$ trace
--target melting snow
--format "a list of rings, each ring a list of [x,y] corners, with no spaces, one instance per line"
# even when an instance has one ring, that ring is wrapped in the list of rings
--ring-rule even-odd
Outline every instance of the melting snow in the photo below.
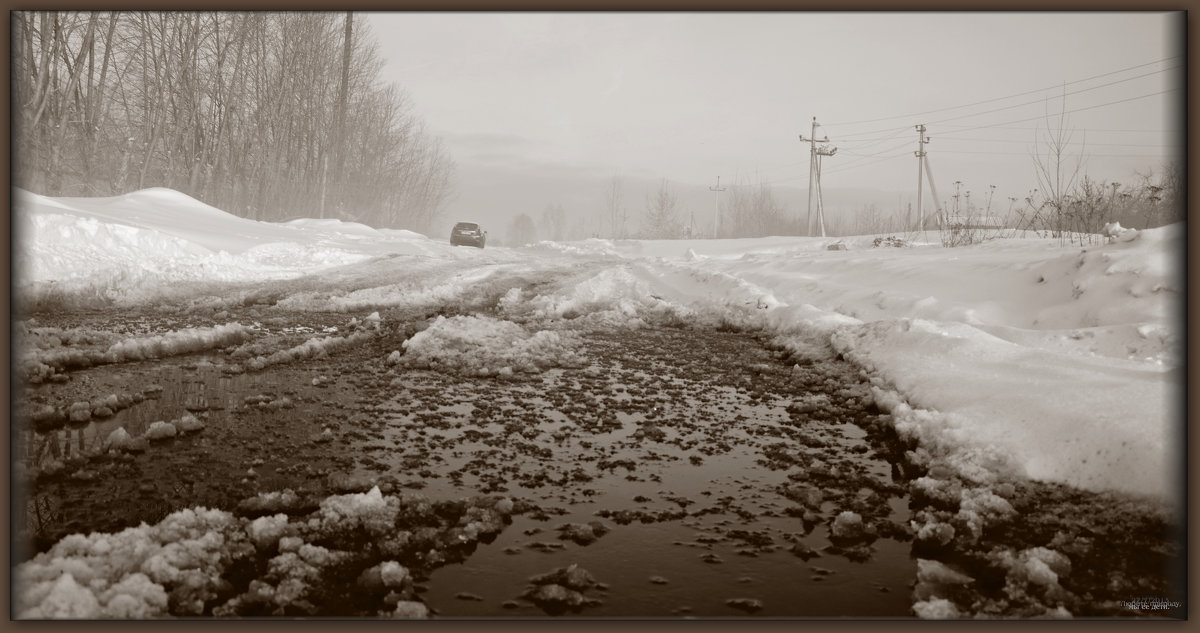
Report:
[[[290,308],[360,310],[474,301],[501,274],[543,281],[536,291],[513,286],[498,302],[500,317],[445,317],[406,343],[405,363],[479,373],[533,370],[575,362],[568,333],[529,330],[511,320],[589,317],[598,325],[635,326],[643,316],[762,327],[796,349],[829,345],[872,375],[880,401],[896,415],[898,427],[966,470],[974,455],[988,455],[986,466],[1083,487],[1173,498],[1181,453],[1182,343],[1182,224],[1142,231],[1114,228],[1109,242],[1085,248],[1065,246],[1055,238],[1015,237],[954,249],[938,246],[936,233],[921,235],[906,248],[877,248],[875,236],[843,238],[847,251],[827,251],[827,239],[796,237],[726,240],[544,242],[520,249],[462,250],[408,231],[384,230],[332,220],[297,220],[280,224],[241,219],[167,189],[151,189],[111,198],[49,198],[18,190],[14,196],[18,290],[34,298],[48,293],[150,304],[180,281],[245,282],[309,275],[316,290],[281,296],[280,302]],[[242,337],[244,326],[232,325],[119,342],[92,354],[116,360],[157,355],[165,349],[209,346]],[[17,351],[29,371],[70,358],[73,346],[65,339],[60,346]],[[347,290],[338,283],[355,261],[374,276]],[[303,355],[340,341],[335,337],[287,352]]]
[[[1016,236],[967,247],[942,248],[935,233],[904,236],[908,246],[880,248],[878,236],[842,237],[846,250],[828,250],[829,239],[798,237],[729,240],[544,242],[522,248],[457,249],[419,234],[328,220],[296,220],[278,225],[237,218],[172,190],[152,189],[111,198],[49,198],[18,190],[13,199],[17,298],[151,305],[190,291],[184,306],[215,308],[248,297],[245,288],[268,280],[305,279],[304,285],[273,298],[290,310],[368,311],[391,307],[495,307],[491,315],[441,317],[380,361],[480,375],[506,375],[580,363],[574,336],[554,323],[565,319],[601,327],[633,327],[652,319],[759,328],[799,356],[839,353],[870,376],[875,404],[892,414],[897,431],[920,442],[912,457],[955,472],[974,487],[951,489],[942,477],[914,481],[928,496],[956,496],[965,529],[1014,510],[988,488],[1021,476],[1098,491],[1116,491],[1178,503],[1183,449],[1183,224],[1142,231],[1111,227],[1103,243],[1083,248],[1036,236]],[[230,544],[209,541],[227,535],[237,547],[279,541],[278,576],[300,583],[312,570],[329,564],[329,552],[283,535],[287,519],[264,517],[244,526],[227,513],[199,509],[118,534],[70,537],[16,572],[27,587],[17,598],[18,617],[143,617],[164,614],[168,602],[160,582],[192,573],[196,601],[212,595],[212,563]],[[118,340],[113,334],[16,325],[16,360],[25,377],[38,380],[77,363],[116,362],[241,343],[252,328],[233,324]],[[1052,549],[1032,548],[998,558],[1011,593],[1054,590],[1070,563]],[[916,614],[932,618],[958,618],[956,605],[938,595],[971,580],[937,562],[919,561]],[[387,524],[398,508],[376,492],[327,499],[313,521],[334,524],[352,517],[366,525]],[[238,351],[252,369],[327,350],[376,333],[382,320],[376,312],[351,335],[314,338],[295,348],[261,357],[252,342]],[[917,540],[957,538],[948,524],[919,513],[912,521]],[[152,424],[146,439],[195,430],[195,419]],[[853,534],[855,516],[838,516],[835,532]],[[384,584],[402,576],[400,569],[373,569]],[[399,602],[395,614],[419,615],[421,604]],[[116,431],[107,440],[114,446],[136,441]],[[282,581],[271,600],[287,601]]]

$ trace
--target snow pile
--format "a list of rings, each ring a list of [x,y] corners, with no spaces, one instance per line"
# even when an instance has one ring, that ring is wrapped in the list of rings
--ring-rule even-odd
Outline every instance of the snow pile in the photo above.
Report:
[[[393,283],[352,290],[325,290],[296,293],[280,300],[277,306],[283,309],[350,312],[370,309],[409,308],[434,307],[462,302],[476,290],[461,278],[453,278],[436,283],[430,283],[441,271],[428,270],[429,276],[416,280]]]
[[[107,198],[50,198],[15,188],[13,206],[16,284],[25,298],[35,301],[71,297],[77,302],[87,300],[134,302],[172,294],[171,284],[182,282],[254,282],[270,279],[286,279],[387,254],[426,255],[449,248],[410,231],[378,231],[349,222],[307,220],[288,223],[269,223],[240,218],[214,208],[177,191],[155,188]]]
[[[363,330],[344,336],[314,337],[294,347],[273,352],[265,356],[260,355],[247,359],[244,364],[248,370],[259,371],[267,367],[303,359],[320,358],[337,351],[369,340],[375,336],[371,331]]]
[[[14,613],[20,619],[61,618],[151,618],[168,616],[171,601],[176,604],[176,615],[199,614],[195,607],[215,597],[221,588],[221,574],[233,558],[244,556],[249,545],[236,519],[227,512],[199,508],[176,512],[154,527],[144,525],[114,534],[71,535],[65,538],[51,548],[15,569]]]
[[[519,287],[510,289],[499,301],[497,306],[503,314],[512,318],[535,319],[578,319],[582,317],[588,322],[598,326],[639,325],[643,320],[682,321],[693,315],[692,311],[666,297],[671,285],[659,279],[657,274],[644,265],[617,264],[598,270],[590,269],[583,274],[570,276],[534,293],[528,292]]]
[[[400,360],[407,366],[475,376],[511,376],[516,372],[538,373],[550,368],[564,366],[577,366],[583,363],[583,357],[575,350],[579,346],[578,334],[543,330],[531,334],[515,322],[483,316],[457,316],[449,318],[440,315],[428,328],[414,335],[403,343],[404,353]]]
[[[1158,366],[1093,357],[1067,356],[1009,343],[966,325],[914,320],[880,321],[839,331],[833,338],[836,351],[876,375],[878,385],[902,393],[904,401],[887,408],[902,435],[918,439],[926,454],[951,460],[962,471],[980,467],[1006,474],[1063,482],[1090,490],[1119,489],[1138,493],[1170,495],[1179,464],[1170,459],[1172,438],[1182,432],[1167,406],[1173,376]]]
[[[252,328],[238,323],[229,323],[212,327],[191,328],[145,337],[133,337],[115,342],[105,348],[100,347],[111,335],[90,336],[81,330],[61,331],[57,336],[52,328],[29,328],[23,324],[18,324],[18,354],[16,362],[19,376],[32,383],[42,382],[59,372],[98,365],[167,357],[224,347],[245,341],[253,335]]]
[[[293,518],[281,513],[249,519],[225,511],[200,508],[178,510],[152,526],[144,524],[113,534],[72,535],[14,569],[14,615],[19,619],[90,619],[183,617],[209,615],[218,617],[344,615],[394,617],[428,617],[428,609],[419,601],[410,570],[395,559],[421,560],[423,556],[443,560],[457,550],[503,530],[514,505],[506,498],[486,497],[435,505],[417,495],[384,496],[377,487],[367,492],[327,497],[311,515]],[[342,592],[346,586],[355,588],[349,598]]]
[[[991,617],[1068,619],[1073,615],[1063,604],[1072,602],[1072,596],[1059,584],[1059,579],[1071,575],[1071,564],[1068,558],[1059,552],[1043,547],[1034,547],[1017,552],[1010,549],[999,549],[987,554],[988,561],[1004,575],[1003,597],[1000,601],[989,599],[979,600],[973,596],[976,580],[938,561],[918,559],[918,570],[914,596],[917,600],[913,607],[914,613],[925,619],[958,619],[978,616]],[[965,612],[955,604],[971,604],[975,613]]]
[[[381,536],[386,534],[395,521],[399,512],[399,499],[395,497],[384,497],[377,486],[365,493],[353,493],[345,495],[329,497],[320,504],[319,519],[322,530],[338,529],[350,525],[357,525],[373,536]]]
[[[926,619],[955,619],[963,617],[950,597],[965,594],[974,582],[973,578],[954,570],[942,563],[935,560],[917,559],[917,580],[913,596],[918,599],[913,608],[917,616]]]
[[[105,360],[111,363],[160,358],[168,356],[192,353],[227,346],[244,341],[252,336],[252,329],[236,322],[209,328],[192,328],[156,336],[127,339],[111,346],[105,353]]]
[[[1172,274],[1170,256],[1185,249],[1182,224],[1146,231],[1122,229],[1122,239],[1104,246],[1084,249],[1078,253],[1055,258],[1032,268],[1042,292],[1061,298],[1060,302],[1049,302],[1034,314],[1032,326],[1043,329],[1090,328],[1138,323],[1160,323],[1179,314],[1186,287],[1184,278]]]

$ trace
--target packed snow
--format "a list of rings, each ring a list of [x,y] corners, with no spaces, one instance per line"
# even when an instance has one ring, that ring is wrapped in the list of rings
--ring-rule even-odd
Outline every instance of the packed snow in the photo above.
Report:
[[[425,536],[395,529],[395,519],[401,511],[432,521],[436,509],[420,495],[384,496],[377,487],[367,492],[329,496],[309,515],[295,520],[280,512],[252,519],[237,517],[227,511],[203,508],[177,510],[152,527],[144,524],[113,534],[71,535],[17,568],[14,579],[21,589],[14,600],[14,614],[20,619],[136,619],[169,617],[173,613],[200,616],[206,604],[228,594],[231,587],[224,578],[234,567],[266,564],[264,577],[252,581],[246,591],[228,598],[212,610],[217,618],[251,615],[318,615],[317,607],[307,600],[325,584],[352,581],[358,597],[372,601],[379,617],[418,618],[429,616],[426,606],[417,600],[408,570],[395,560],[385,560],[366,569],[354,579],[334,578],[340,567],[370,562],[370,555],[396,558],[420,543],[471,542],[498,532],[514,504],[508,498],[480,498],[463,507],[445,530],[425,528]],[[297,500],[285,493],[252,498],[265,507]],[[332,549],[312,542],[357,544],[348,549]],[[361,547],[363,534],[372,539],[374,547]],[[175,587],[168,595],[166,584]]]
[[[920,441],[910,457],[959,479],[930,476],[913,483],[931,498],[949,494],[958,500],[960,533],[1014,511],[992,488],[1012,478],[1026,478],[1177,504],[1182,482],[1184,426],[1183,224],[1138,231],[1111,227],[1086,247],[1030,232],[957,248],[942,247],[938,233],[838,238],[793,237],[665,241],[597,239],[480,250],[451,247],[446,239],[331,220],[296,220],[281,224],[239,219],[175,191],[152,189],[111,198],[49,198],[18,190],[13,197],[15,295],[19,301],[217,309],[252,300],[268,280],[297,284],[272,291],[270,303],[286,310],[354,312],[350,334],[314,337],[300,346],[264,357],[250,341],[234,354],[252,371],[290,358],[324,353],[374,334],[385,308],[455,307],[380,362],[502,377],[581,363],[575,339],[562,325],[626,328],[662,320],[763,330],[799,358],[837,353],[870,377],[875,404],[890,413],[900,435]],[[119,535],[79,537],[21,569],[33,587],[17,598],[22,615],[138,617],[162,613],[167,600],[153,579],[215,564],[209,544],[195,541],[196,561],[184,561],[160,531],[174,529],[168,522]],[[17,323],[14,360],[26,379],[41,380],[71,366],[160,356],[246,342],[258,324],[233,324],[121,339],[110,333],[39,328],[36,324]],[[1012,591],[1051,590],[1069,563],[1052,550],[1038,548],[1005,554]],[[920,561],[914,612],[923,617],[956,617],[956,607],[944,596],[971,580],[934,561]],[[302,587],[326,561],[298,540],[281,549],[278,584],[243,600],[274,601],[287,586]],[[267,518],[246,526],[219,512],[199,511],[170,519],[205,525],[252,548],[254,541],[279,537]],[[92,558],[118,547],[138,547],[138,569],[99,578],[92,567],[51,561],[74,547]],[[951,525],[931,515],[913,517],[915,539],[957,538]],[[180,420],[150,428],[154,437],[194,430],[194,422]],[[381,499],[355,498],[355,512],[393,512]],[[838,533],[854,533],[862,519],[845,514],[833,526]],[[342,501],[331,500],[321,516],[340,515]],[[385,584],[400,570],[380,567],[375,575]],[[387,605],[401,616],[420,603]],[[187,539],[202,539],[201,533],[188,526]],[[113,436],[113,445],[136,439]]]

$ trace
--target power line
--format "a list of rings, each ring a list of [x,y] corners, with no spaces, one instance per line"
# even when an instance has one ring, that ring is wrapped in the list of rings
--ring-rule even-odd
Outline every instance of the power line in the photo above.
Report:
[[[1124,129],[1100,128],[1088,127],[1087,132],[1101,132],[1151,134],[1170,132],[1177,132],[1177,130],[1153,129]],[[997,125],[998,126],[989,126],[993,129],[1012,130],[1031,131],[1041,129],[1037,127],[1026,127],[1022,126],[1018,127]],[[970,129],[964,130],[951,130],[954,131],[970,131],[971,126],[962,124],[947,124],[946,127],[955,128],[961,127]]]
[[[887,156],[876,160],[858,164],[846,164],[838,168],[831,170],[825,173],[839,173],[851,169],[869,166],[903,157],[908,155],[908,151],[903,153]]]
[[[1108,102],[1066,110],[1056,115],[1041,115],[987,124],[981,124],[977,125],[946,123],[946,127],[953,128],[952,133],[964,133],[985,129],[1035,131],[1043,128],[1039,127],[1013,126],[1017,124],[1040,120],[1054,116],[1059,116],[1101,108],[1162,95],[1181,90],[1177,87]],[[861,154],[851,150],[844,150],[844,153],[859,157],[824,173],[837,173],[890,161],[903,156],[908,152],[884,156],[880,156],[908,144],[906,141],[903,145],[899,145],[867,154]],[[893,132],[888,136],[850,140],[851,144],[867,142],[862,145],[858,145],[855,149],[861,149],[893,139],[910,128],[906,127],[859,133],[857,135]],[[1150,129],[1086,128],[1085,132],[1155,134],[1176,131],[1174,130]],[[1161,147],[1179,150],[1178,146],[1149,144],[1096,143],[1095,146],[1116,147]],[[1068,83],[1073,84],[1157,63],[1174,59],[1180,56],[1173,56],[1161,60],[1099,75]],[[1160,157],[1170,153],[1165,152],[1156,154],[1089,154],[1089,156],[1109,158],[1107,157]],[[959,151],[945,150],[945,153],[960,153],[1025,155],[1020,152],[1003,152],[971,151],[967,150]],[[1021,106],[1011,106],[988,111],[956,117],[934,122],[937,123],[990,113]],[[1134,77],[1089,88],[1066,94],[1076,94],[1138,78]],[[797,162],[765,169],[769,171],[793,167],[802,163]],[[955,139],[951,137],[947,140],[974,140],[989,143],[989,139]],[[781,183],[797,181],[798,177],[774,181]],[[810,181],[812,176],[812,161],[814,157],[810,157]],[[999,99],[994,99],[975,103],[970,105],[977,105]],[[1026,141],[1001,141],[997,139],[992,140],[999,142],[1028,142]],[[1000,99],[1023,95],[1030,92],[1025,92]],[[879,156],[878,160],[862,161]],[[955,108],[946,108],[931,112],[942,111]],[[1147,76],[1156,73],[1148,73],[1140,76]],[[1036,102],[1029,102],[1021,105],[1029,105]],[[801,135],[801,140],[806,140]],[[810,183],[810,193],[812,188]]]
[[[901,135],[908,133],[907,127],[896,130],[894,133],[884,137],[880,137],[873,139],[860,139],[848,141],[851,143],[858,143],[866,141],[870,141],[860,146],[860,149],[873,146],[887,141],[895,139]]]
[[[1046,99],[1038,99],[1040,100],[1030,101],[985,111],[938,120],[933,122],[938,124],[946,122],[965,118],[969,118],[986,114],[1042,103]],[[1082,89],[1075,91],[1062,93],[1062,98],[1105,87],[1112,85],[1120,82],[1114,82]]]
[[[1109,102],[1087,106],[1065,111],[1061,114],[1069,114],[1147,98],[1161,95],[1179,90],[1179,88],[1170,88],[1161,91]],[[1039,115],[1037,116],[989,124],[982,124],[954,130],[955,133],[960,133],[989,128],[1006,129],[1000,126],[1006,126],[1010,124],[1044,119],[1048,115]],[[1041,128],[1015,128],[1018,129],[1031,129],[1036,130]]]
[[[1150,134],[1177,133],[1179,130],[1151,129],[1118,129],[1089,127],[1085,130],[1089,133],[1133,133],[1145,135]],[[987,129],[1003,130],[1032,131],[1042,129],[1038,127],[993,125]],[[852,143],[871,141],[867,146],[895,138],[899,135],[894,134],[890,136],[851,140]],[[976,130],[978,126],[963,124],[950,124],[944,126],[950,128],[965,128],[963,129],[952,129],[951,132],[966,132]],[[944,135],[938,138],[949,138]]]
[[[1046,100],[1043,98],[1002,107],[998,108],[941,119],[929,122],[933,124],[940,124],[962,119],[975,117],[1002,111],[1038,104]],[[1067,96],[1081,94],[1081,93],[1106,87],[1119,83],[1151,75],[1157,73],[1149,73],[1135,77],[1081,89],[1069,92],[1065,92],[1061,95],[1064,99]],[[853,137],[869,134],[877,134],[891,132],[896,128],[891,128],[883,130],[875,130],[870,132],[852,133],[844,134],[849,137],[852,143],[855,139]],[[941,110],[934,110],[933,112],[955,109],[968,106],[959,106],[952,108],[945,108]],[[1164,71],[1155,71],[1159,73]],[[978,102],[982,104],[987,102]],[[894,119],[899,117],[890,117]],[[904,130],[908,130],[905,126]]]
[[[1179,90],[1179,88],[1170,88],[1165,90],[1153,93],[1146,94],[1128,98],[1065,111],[1061,114],[1069,114],[1099,108],[1161,95]],[[992,124],[984,124],[954,131],[961,132],[990,128],[994,126],[1011,124],[1043,119],[1048,115],[1040,115],[1038,116]]]
[[[957,109],[965,108],[1046,91],[1068,85],[1085,82],[1091,80],[1177,59],[1181,55],[1175,55],[1152,62],[1137,65],[1053,86],[1012,94],[958,106],[954,106],[909,114],[865,120],[846,122],[839,122],[828,124],[833,126],[842,125],[852,125],[877,122],[923,115]],[[1116,83],[1171,70],[1179,66],[1161,70],[1111,83]]]
[[[937,138],[943,141],[962,141],[975,143],[980,142],[1013,143],[1026,143],[1030,142],[1026,140],[1008,139],[996,139],[955,137],[942,135]],[[1159,143],[1101,143],[1087,142],[1086,144],[1092,146],[1136,147],[1182,147],[1179,145],[1167,145]],[[1093,130],[1085,129],[1084,131],[1089,133]],[[1079,144],[1073,141],[1067,144]]]
[[[939,150],[939,154],[975,154],[998,155],[1012,155],[1029,156],[1028,152],[1003,152],[987,151],[965,150]],[[1112,154],[1100,154],[1088,153],[1085,157],[1103,157],[1124,158],[1147,157],[1161,157],[1169,154],[1169,152],[1149,154],[1132,154],[1128,153]]]
[[[868,154],[861,154],[851,151],[846,151],[845,153],[855,156],[859,156],[864,158],[868,158],[880,155],[909,145],[911,141],[907,141],[902,144],[897,145],[880,151]]]

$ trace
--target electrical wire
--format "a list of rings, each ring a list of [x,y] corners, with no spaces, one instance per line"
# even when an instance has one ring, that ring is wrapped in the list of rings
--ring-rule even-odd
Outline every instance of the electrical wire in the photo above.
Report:
[[[1027,95],[1087,81],[1177,59],[1182,55],[1175,55],[1158,60],[1100,74],[1054,86],[1017,93],[976,102],[959,106],[955,106],[902,115],[866,120],[830,123],[826,125],[853,125],[905,118],[970,107]],[[1163,72],[1171,69],[1164,69],[1156,72]],[[1145,76],[1156,73],[1149,73],[1138,77]]]
[[[927,125],[938,124],[988,114],[1042,103],[1048,98],[1036,99],[1038,100],[1029,101],[984,111],[960,115],[932,121],[926,122]],[[1176,66],[1170,68],[1144,74],[1099,85],[1064,93],[1060,96],[1065,99],[1065,97],[1082,93],[1153,75],[1169,70],[1173,70],[1180,67]],[[871,134],[885,133],[891,131],[896,128],[890,128],[885,130],[876,130],[868,132],[851,133],[839,135],[843,139],[849,138],[853,141],[853,137]],[[933,112],[956,109],[969,106],[959,106],[950,108],[944,108],[939,110],[928,111]],[[826,124],[825,127],[834,126],[838,124]],[[1003,99],[1012,98],[1012,96],[1001,98]],[[986,101],[975,104],[986,103]],[[898,117],[888,117],[891,118],[900,118]],[[1054,98],[1058,98],[1057,94]]]
[[[911,153],[907,151],[887,156],[881,156],[908,145],[912,141],[867,154],[859,153],[862,149],[888,141],[911,131],[912,125],[903,127],[846,134],[841,141],[850,143],[853,149],[842,147],[843,153],[857,159],[831,168],[823,168],[823,174],[833,174],[894,160]],[[1176,92],[1181,88],[1169,88],[1161,91],[1063,111],[1055,115],[1043,115],[988,124],[973,125],[949,124],[955,134],[984,129],[1039,130],[1042,127],[1011,127],[1012,125],[1101,108]],[[976,102],[966,105],[932,110],[913,114],[844,123],[821,124],[821,127],[859,124],[889,120],[971,107],[1085,82],[1155,64],[1171,61],[1181,57],[1177,55],[1077,80],[1054,86]],[[1176,69],[1179,65],[1062,94],[1065,104],[1065,97],[1110,86]],[[933,121],[936,124],[998,112],[1044,102],[1045,98],[1015,105]],[[938,154],[998,154],[1025,155],[1020,152],[997,152],[962,150],[939,150]],[[1097,128],[1088,131],[1152,134],[1165,132],[1167,130],[1138,130]],[[1160,147],[1178,149],[1178,146],[1148,144],[1096,143],[1096,146]],[[1169,152],[1154,154],[1088,154],[1097,157],[1161,157]],[[992,139],[951,139],[946,140],[969,140],[979,142],[1028,142],[1023,141]],[[770,171],[802,165],[803,161],[766,169]],[[853,139],[866,134],[888,134],[884,136]],[[775,182],[792,182],[807,176],[798,176]],[[880,157],[875,160],[862,161],[875,157]]]
[[[1165,90],[1114,101],[1064,111],[1059,114],[1062,115],[1074,113],[1147,98],[1161,95],[1180,90],[1180,88],[1170,88]],[[958,130],[954,132],[963,132],[991,128],[995,126],[1006,125],[1013,123],[1018,123],[1044,119],[1054,115],[1040,115],[1038,116],[992,124],[985,124]]]
[[[1033,101],[1030,101],[976,113],[957,116],[930,122],[928,124],[937,124],[960,119],[973,117],[1026,106],[1045,102],[1046,98]],[[1113,85],[1120,82],[1120,81],[1082,89],[1076,91],[1063,93],[1062,98],[1069,96]],[[1130,79],[1140,78],[1144,75]]]

